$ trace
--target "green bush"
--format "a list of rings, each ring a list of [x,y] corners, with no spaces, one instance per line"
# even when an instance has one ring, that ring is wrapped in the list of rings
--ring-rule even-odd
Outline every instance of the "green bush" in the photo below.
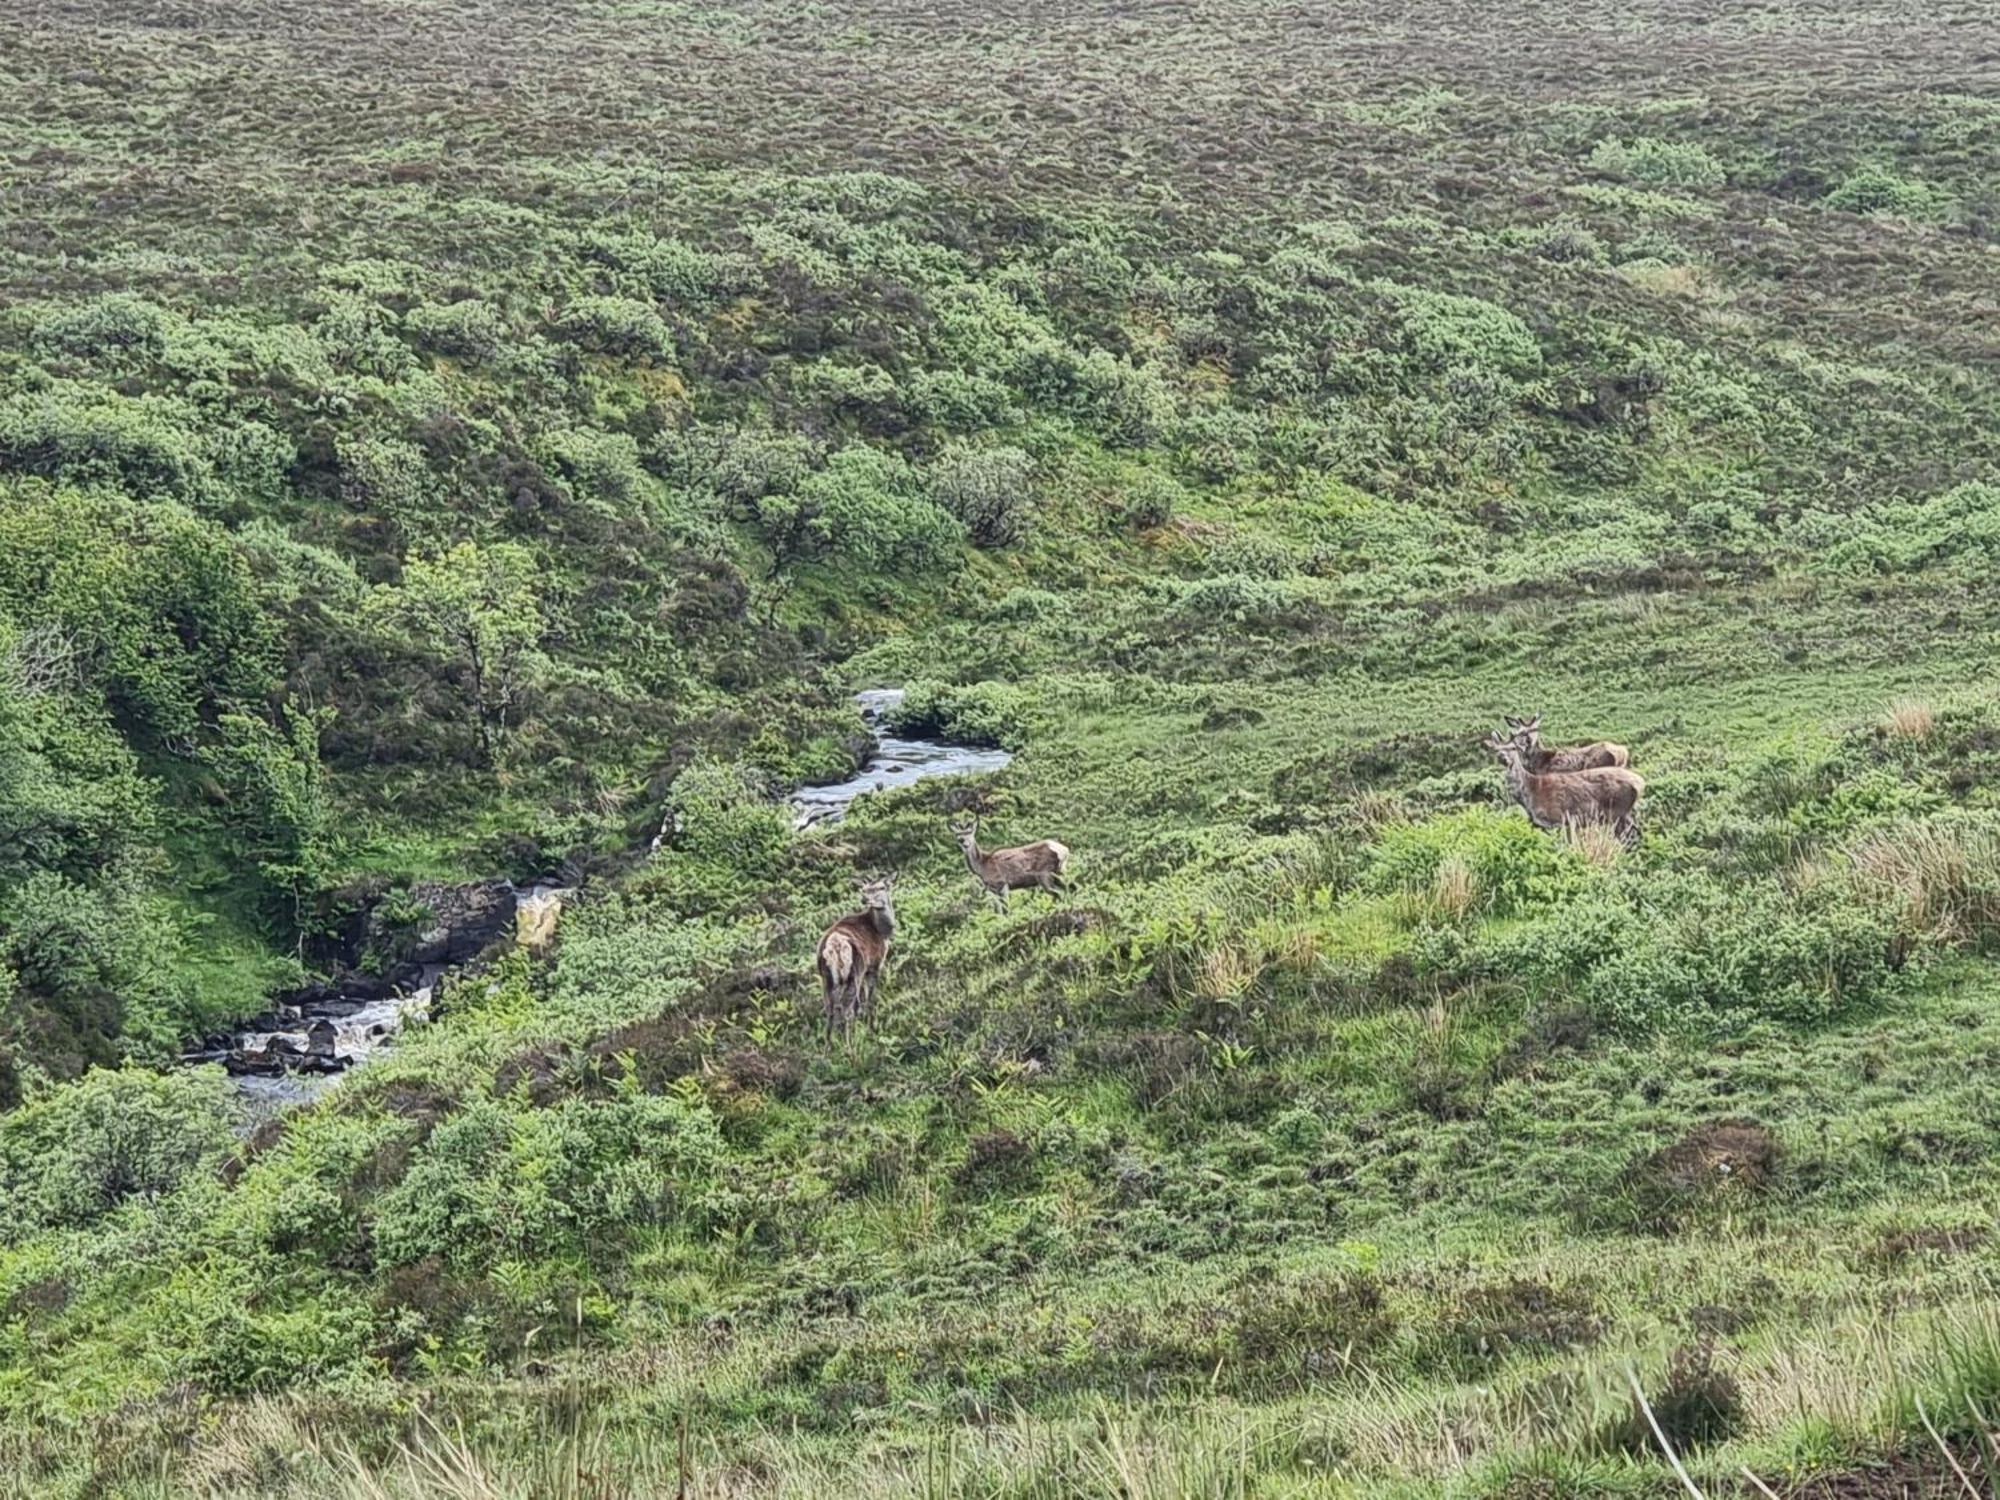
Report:
[[[1903,177],[1884,167],[1866,167],[1846,177],[1821,200],[1827,207],[1850,213],[1922,220],[1939,218],[1951,205],[1949,194],[1928,184]]]
[[[1033,505],[1033,462],[1025,452],[1015,447],[959,448],[948,451],[932,469],[928,477],[931,499],[963,525],[975,546],[998,549],[1019,541],[1026,529]]]
[[[1121,500],[1122,513],[1126,523],[1139,530],[1151,530],[1167,526],[1185,506],[1187,495],[1185,488],[1170,475],[1154,470],[1141,471],[1127,486]]]
[[[98,1069],[77,1081],[35,1093],[15,1112],[0,1116],[0,1198],[9,1208],[0,1225],[0,1241],[13,1243],[44,1228],[92,1225],[128,1201],[166,1195],[198,1172],[212,1169],[232,1143],[230,1096],[226,1083],[215,1070],[169,1072]]]
[[[791,820],[768,786],[742,765],[703,759],[688,766],[675,779],[669,799],[674,825],[674,848],[726,865],[747,878],[769,877],[782,863],[791,841]]]
[[[1640,136],[1629,141],[1615,138],[1600,141],[1593,149],[1588,162],[1593,170],[1654,186],[1689,188],[1721,187],[1727,175],[1721,164],[1700,143],[1676,142]]]
[[[1495,916],[1523,915],[1558,904],[1582,889],[1589,867],[1578,854],[1560,840],[1538,830],[1518,815],[1473,807],[1418,823],[1394,824],[1385,829],[1371,859],[1363,886],[1378,893],[1430,894],[1446,861],[1458,860],[1470,872],[1476,894],[1476,910]]]
[[[950,561],[966,537],[961,523],[923,495],[916,474],[901,457],[859,444],[834,452],[824,468],[803,478],[794,493],[764,495],[754,505],[760,527],[781,562],[833,555],[875,572],[912,574],[938,570]]]
[[[507,344],[511,332],[505,316],[491,304],[478,298],[468,298],[446,304],[424,304],[412,309],[403,322],[406,329],[426,345],[441,354],[471,361],[488,361],[496,357]]]
[[[165,354],[170,332],[177,319],[157,305],[130,294],[113,293],[78,304],[51,303],[33,310],[33,345],[43,355],[89,359],[157,359]]]
[[[435,1256],[457,1267],[485,1267],[506,1259],[566,1255],[601,1260],[651,1225],[679,1225],[692,1235],[710,1228],[723,1201],[717,1190],[725,1151],[714,1119],[702,1105],[671,1098],[627,1094],[607,1101],[570,1100],[547,1110],[513,1114],[500,1101],[476,1100],[436,1127],[397,1184],[379,1197],[374,1208],[374,1243],[386,1264],[404,1266]]]
[[[57,629],[79,649],[79,665],[101,682],[115,712],[159,745],[186,750],[200,739],[202,721],[222,705],[255,702],[273,685],[278,642],[245,559],[223,530],[174,505],[138,505],[102,496],[32,490],[0,505],[0,611],[22,625]]]
[[[1527,375],[1541,369],[1542,351],[1532,332],[1514,313],[1482,299],[1383,282],[1376,286],[1398,309],[1402,337],[1410,351],[1432,369],[1464,367],[1507,375]]]
[[[1011,683],[989,681],[958,685],[921,679],[908,685],[902,701],[886,715],[888,727],[898,734],[940,738],[955,743],[990,746],[1019,750],[1027,739],[1032,703],[1026,691]]]
[[[673,334],[652,305],[621,296],[587,296],[574,299],[559,314],[554,325],[559,335],[587,349],[607,355],[647,359],[671,365],[676,354]]]

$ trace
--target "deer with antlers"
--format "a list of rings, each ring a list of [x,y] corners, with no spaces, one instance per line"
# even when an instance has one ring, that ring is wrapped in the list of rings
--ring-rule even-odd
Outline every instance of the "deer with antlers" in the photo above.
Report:
[[[1071,852],[1067,846],[1054,840],[1042,840],[1021,846],[982,852],[977,843],[978,818],[950,825],[973,875],[1004,910],[1008,893],[1016,889],[1038,888],[1054,894],[1064,885]]]
[[[1523,747],[1523,759],[1529,770],[1537,774],[1607,768],[1627,768],[1631,756],[1626,746],[1604,741],[1552,751],[1540,744],[1541,714],[1527,717],[1505,716],[1505,723],[1512,738]]]
[[[867,881],[861,886],[862,911],[839,918],[824,934],[817,948],[816,967],[822,983],[827,1033],[848,1035],[858,1017],[873,1023],[876,991],[897,924],[892,901],[894,874]]]
[[[1540,773],[1529,769],[1524,735],[1518,730],[1512,738],[1490,733],[1482,743],[1494,752],[1505,770],[1510,791],[1536,828],[1551,830],[1593,824],[1609,825],[1619,839],[1630,846],[1638,837],[1637,804],[1645,784],[1641,776],[1623,767],[1596,767],[1578,770]]]

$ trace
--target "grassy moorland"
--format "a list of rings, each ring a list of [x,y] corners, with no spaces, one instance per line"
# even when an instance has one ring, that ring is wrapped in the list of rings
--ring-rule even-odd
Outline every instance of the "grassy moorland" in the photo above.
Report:
[[[1991,1494],[2000,1406],[2000,968],[2000,597],[2000,16],[1989,6],[1075,4],[0,3],[0,1159],[0,1489],[50,1496],[1660,1496]],[[313,967],[361,899],[413,921],[411,880],[560,873],[585,882],[552,952],[493,954],[394,1052],[248,1140],[225,1080],[174,1055]],[[1639,846],[1533,833],[1477,743],[1501,713],[1536,710],[1555,739],[1623,741],[1648,784]],[[907,723],[1017,752],[999,776],[871,798],[837,828],[795,836],[774,795],[853,767],[852,688],[907,683]],[[838,1047],[817,1034],[811,948],[861,873],[896,870],[901,923],[876,1029]],[[945,829],[971,807],[994,839],[1058,836],[1078,851],[1073,891],[987,904]]]

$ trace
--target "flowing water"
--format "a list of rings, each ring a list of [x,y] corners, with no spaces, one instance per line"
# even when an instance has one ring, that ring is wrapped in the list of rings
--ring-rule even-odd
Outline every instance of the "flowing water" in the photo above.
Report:
[[[304,991],[276,1002],[270,1010],[183,1057],[184,1063],[220,1063],[246,1100],[274,1108],[312,1099],[339,1075],[381,1053],[408,1022],[428,1017],[438,981],[449,971],[446,964],[426,964],[405,985],[389,986],[365,976],[352,976],[346,993],[337,985],[327,993]],[[516,932],[521,941],[544,942],[567,890],[544,883],[513,890]]]
[[[1010,763],[1011,753],[997,748],[964,746],[923,739],[905,739],[882,733],[879,726],[884,715],[903,701],[902,689],[876,689],[855,694],[862,717],[877,737],[873,755],[855,776],[840,783],[802,788],[789,799],[798,828],[839,821],[857,798],[870,793],[907,786],[932,777],[995,771]]]

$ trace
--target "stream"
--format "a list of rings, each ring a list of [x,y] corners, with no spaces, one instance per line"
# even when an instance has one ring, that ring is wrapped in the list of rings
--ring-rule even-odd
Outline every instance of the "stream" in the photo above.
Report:
[[[884,714],[902,702],[903,689],[876,689],[857,693],[854,698],[864,721],[876,737],[874,752],[856,775],[840,783],[802,788],[789,799],[798,829],[841,820],[855,800],[870,793],[903,787],[933,777],[995,771],[1007,765],[1013,756],[999,748],[962,746],[924,739],[905,739],[883,734],[879,726]]]
[[[271,1007],[182,1055],[185,1064],[221,1064],[245,1099],[269,1111],[312,1099],[340,1075],[382,1053],[407,1022],[428,1016],[439,979],[510,929],[517,942],[539,947],[552,935],[563,901],[575,892],[545,882],[519,888],[506,880],[455,888],[459,912],[442,917],[413,960],[388,977],[349,973],[275,999]],[[996,771],[1012,760],[1009,751],[885,735],[879,727],[884,715],[903,700],[902,689],[875,689],[854,695],[861,717],[874,736],[874,750],[855,776],[839,783],[801,788],[788,799],[797,829],[837,823],[859,797],[934,777]]]

